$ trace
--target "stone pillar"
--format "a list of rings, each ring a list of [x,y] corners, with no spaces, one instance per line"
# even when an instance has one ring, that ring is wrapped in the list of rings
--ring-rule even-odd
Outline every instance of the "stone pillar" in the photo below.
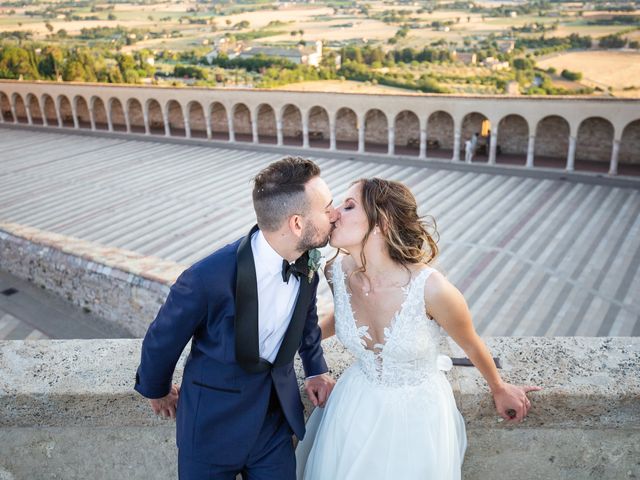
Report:
[[[575,163],[576,141],[576,137],[570,136],[569,140],[569,144],[566,168],[567,171],[574,171],[575,167]]]
[[[94,114],[93,104],[91,104],[88,106],[89,110],[90,122],[91,126],[91,130],[94,131],[96,130],[96,124]]]
[[[128,108],[124,108],[124,115],[125,119],[126,133],[131,133],[131,125],[130,121]]]
[[[14,123],[16,123],[17,125],[18,121],[17,112],[15,106],[15,104],[12,100],[11,105],[11,110],[14,121]]]
[[[614,140],[613,145],[610,163],[609,175],[617,175],[618,169],[618,163],[620,144],[620,140]]]
[[[364,119],[357,118],[358,138],[358,153],[364,153],[365,151],[365,124]]]
[[[212,139],[212,131],[211,118],[210,111],[206,116],[205,114],[206,131],[207,139],[210,140]]]
[[[498,134],[498,126],[497,123],[491,131],[490,142],[490,148],[489,155],[488,164],[493,165],[497,164],[496,163],[497,142]]]
[[[337,150],[336,143],[336,124],[335,119],[334,121],[330,121],[330,146],[329,151],[333,151]]]
[[[453,128],[455,128],[454,133],[454,137],[453,154],[452,161],[457,162],[461,161],[460,160],[460,148],[461,130],[461,126],[457,125]]]
[[[166,107],[161,109],[164,124],[165,132],[165,136],[167,137],[171,136],[171,131],[169,113]]]
[[[32,115],[31,114],[31,110],[30,106],[31,102],[27,102],[29,103],[25,103],[25,109],[27,116],[28,121],[28,125],[33,125]]]
[[[282,120],[278,120],[276,121],[277,135],[277,145],[282,147],[283,143],[283,124]]]
[[[109,132],[113,132],[114,130],[112,116],[112,105],[110,104],[108,104],[108,109],[106,113],[107,115],[108,130]]]
[[[257,120],[256,122],[254,118],[251,119],[252,135],[252,142],[255,144],[259,143],[258,126]],[[255,118],[257,118],[257,115],[255,115]]]
[[[395,127],[389,127],[388,130],[388,155],[394,155],[395,153]]]
[[[527,154],[526,161],[526,165],[524,165],[528,168],[533,168],[534,166],[534,157],[535,139],[535,135],[530,135],[528,139]]]
[[[184,113],[186,114],[183,114],[185,131],[185,137],[187,138],[191,138],[191,132],[188,113]]]
[[[229,138],[229,142],[236,142],[235,135],[233,119],[233,111],[229,111],[228,116],[228,124]]]
[[[79,121],[77,113],[77,106],[75,102],[72,102],[71,106],[72,110],[72,115],[74,126],[75,129],[79,129]]]
[[[419,159],[426,159],[427,157],[427,135],[426,126],[423,130],[421,127],[420,134],[420,144]]]
[[[303,148],[309,148],[309,130],[308,119],[304,117],[303,118],[303,122],[302,126],[303,130]]]
[[[56,110],[56,116],[58,124],[58,127],[61,128],[63,127],[63,123],[61,115],[59,102],[55,101],[57,102],[54,102],[55,112]]]
[[[143,109],[143,115],[145,131],[145,135],[149,135],[151,134],[150,130],[150,126],[148,110],[148,105],[145,105]]]

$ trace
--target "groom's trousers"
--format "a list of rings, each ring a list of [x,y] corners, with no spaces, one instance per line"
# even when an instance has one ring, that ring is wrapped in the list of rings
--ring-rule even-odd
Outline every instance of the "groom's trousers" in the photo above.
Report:
[[[292,438],[293,433],[285,418],[273,389],[270,404],[259,435],[244,464],[240,465],[216,465],[194,460],[179,452],[179,480],[235,480],[238,474],[242,475],[243,480],[296,480],[296,466]]]

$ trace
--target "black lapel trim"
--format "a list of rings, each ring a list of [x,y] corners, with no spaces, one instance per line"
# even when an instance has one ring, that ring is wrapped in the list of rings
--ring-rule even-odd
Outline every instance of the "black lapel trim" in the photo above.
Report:
[[[235,321],[235,340],[236,360],[241,367],[249,372],[260,371],[258,316],[258,304],[257,283],[253,253],[251,247],[251,237],[259,229],[255,225],[249,233],[241,242],[237,251],[237,266],[235,306],[236,310]]]
[[[298,295],[293,314],[276,358],[274,362],[274,366],[281,366],[292,361],[300,343],[302,336],[313,291],[313,283],[310,283],[306,276],[300,276],[299,280],[300,284]],[[303,257],[304,265],[308,263],[308,255],[305,253]]]

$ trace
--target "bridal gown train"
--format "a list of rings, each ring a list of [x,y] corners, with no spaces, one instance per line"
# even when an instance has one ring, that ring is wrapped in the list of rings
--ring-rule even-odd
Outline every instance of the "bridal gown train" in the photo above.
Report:
[[[409,284],[402,307],[384,332],[385,344],[375,344],[375,351],[366,348],[365,338],[371,339],[367,326],[357,327],[341,263],[343,257],[338,257],[331,268],[334,294],[336,336],[355,357],[355,362],[340,377],[325,407],[315,409],[308,421],[306,436],[296,449],[298,480],[452,480],[461,478],[461,467],[466,447],[466,433],[463,419],[456,406],[451,387],[442,370],[451,369],[451,359],[437,353],[442,330],[425,312],[424,283],[433,270],[429,267],[421,271]]]

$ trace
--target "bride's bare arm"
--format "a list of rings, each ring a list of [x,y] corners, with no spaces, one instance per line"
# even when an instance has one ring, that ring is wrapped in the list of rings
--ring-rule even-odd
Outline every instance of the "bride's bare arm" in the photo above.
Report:
[[[498,413],[506,420],[518,422],[523,420],[530,407],[530,402],[525,393],[532,391],[540,390],[540,387],[528,386],[517,386],[504,382],[495,366],[493,359],[487,347],[474,329],[470,312],[466,302],[460,291],[438,272],[433,272],[427,280],[425,291],[425,303],[427,307],[427,313],[439,323],[452,338],[465,352],[486,380],[491,390]],[[515,412],[515,416],[508,415],[511,410]]]

